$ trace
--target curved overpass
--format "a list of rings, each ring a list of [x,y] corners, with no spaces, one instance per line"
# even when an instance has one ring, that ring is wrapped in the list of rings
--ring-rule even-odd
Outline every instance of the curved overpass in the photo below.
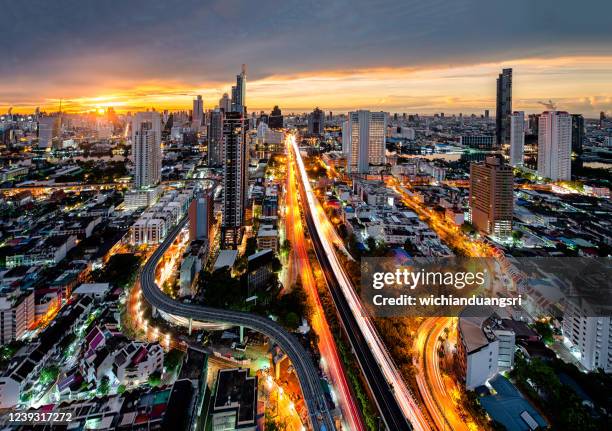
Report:
[[[140,276],[140,282],[143,295],[154,308],[171,315],[199,321],[209,321],[237,326],[243,326],[251,328],[266,335],[275,341],[289,357],[296,372],[308,410],[310,422],[314,430],[326,430],[330,431],[335,429],[333,420],[328,408],[320,381],[319,373],[310,356],[296,338],[275,322],[267,318],[249,313],[213,308],[199,305],[183,303],[166,296],[155,283],[155,270],[160,259],[172,243],[182,228],[186,225],[188,218],[184,217],[168,234],[165,240],[158,247],[145,264]]]

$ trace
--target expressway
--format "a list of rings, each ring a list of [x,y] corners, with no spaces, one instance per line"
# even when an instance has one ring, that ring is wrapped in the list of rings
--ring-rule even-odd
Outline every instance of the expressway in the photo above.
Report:
[[[311,426],[316,431],[335,430],[333,419],[329,411],[320,381],[319,371],[315,366],[310,356],[296,338],[275,322],[267,318],[249,313],[213,308],[199,305],[184,303],[170,298],[163,293],[155,281],[155,273],[158,262],[177,236],[187,223],[189,217],[184,217],[168,234],[165,239],[152,254],[144,265],[140,275],[141,292],[152,307],[168,314],[198,321],[209,321],[251,328],[266,335],[275,341],[283,350],[291,360],[300,383],[305,402],[307,406]]]
[[[322,359],[322,366],[329,376],[337,392],[339,404],[343,414],[343,421],[351,431],[361,431],[365,429],[361,416],[347,382],[342,363],[339,357],[334,338],[331,333],[319,295],[317,285],[309,259],[307,242],[302,221],[298,197],[296,170],[291,150],[287,159],[287,175],[286,194],[287,210],[285,219],[287,236],[292,245],[292,254],[294,258],[289,267],[299,273],[302,285],[311,300],[312,308],[311,323],[314,330],[319,337],[318,344]]]
[[[391,430],[427,430],[432,428],[417,404],[385,347],[354,289],[351,282],[338,260],[333,247],[333,238],[326,236],[319,220],[315,220],[315,215],[321,215],[321,210],[317,207],[316,202],[295,137],[291,134],[291,143],[301,180],[300,190],[308,227],[316,254],[328,284],[333,299],[353,350],[364,374],[386,427]]]

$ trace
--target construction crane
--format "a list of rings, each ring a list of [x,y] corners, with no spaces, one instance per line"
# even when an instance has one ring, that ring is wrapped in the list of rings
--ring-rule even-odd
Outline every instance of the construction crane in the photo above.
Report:
[[[556,111],[557,106],[556,105],[553,101],[549,99],[549,101],[547,102],[538,101],[538,103],[544,106],[549,110],[554,111]]]

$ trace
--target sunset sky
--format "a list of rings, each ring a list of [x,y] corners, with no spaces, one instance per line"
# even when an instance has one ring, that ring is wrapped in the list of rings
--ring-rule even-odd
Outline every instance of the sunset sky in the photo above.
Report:
[[[554,100],[559,108],[595,117],[602,110],[612,114],[612,2],[581,2],[561,0],[514,0],[510,2],[476,0],[382,1],[371,0],[313,1],[220,1],[112,0],[85,4],[80,0],[24,1],[3,4],[2,51],[0,65],[0,114],[12,106],[14,112],[31,112],[36,106],[56,111],[61,98],[65,110],[82,111],[111,106],[120,111],[147,109],[190,109],[193,95],[202,94],[207,108],[215,106],[222,93],[228,91],[242,63],[248,63],[247,109],[268,111],[277,103],[284,112],[310,111],[316,106],[339,113],[357,108],[416,113],[481,113],[485,109],[494,110],[495,78],[503,66],[514,68],[514,108],[531,112],[544,110],[538,101]]]

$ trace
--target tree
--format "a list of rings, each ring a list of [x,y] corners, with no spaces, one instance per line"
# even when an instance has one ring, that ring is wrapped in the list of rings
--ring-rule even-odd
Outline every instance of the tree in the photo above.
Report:
[[[120,384],[122,385],[119,385],[117,389],[117,393],[121,395],[121,394],[125,393],[126,389],[126,386],[124,384]]]
[[[247,238],[246,243],[244,256],[250,256],[255,253],[256,253],[257,249],[257,241],[256,237],[252,236],[252,237]]]
[[[156,387],[160,385],[161,383],[161,374],[159,371],[155,371],[149,375],[148,382],[148,384],[152,387]]]
[[[289,253],[291,251],[292,247],[292,246],[289,240],[287,239],[285,239],[282,243],[281,247],[281,251],[285,253]]]
[[[183,356],[183,352],[177,349],[173,348],[165,355],[164,360],[164,366],[167,371],[172,371],[176,369],[182,362]]]
[[[274,257],[272,260],[271,265],[272,271],[277,273],[278,272],[282,269],[282,265],[279,259],[275,256]]]
[[[104,376],[101,380],[99,385],[97,389],[97,393],[102,396],[104,396],[108,395],[110,388],[110,382],[108,377]]]
[[[40,373],[40,382],[44,385],[48,384],[55,381],[57,378],[59,374],[60,369],[56,366],[49,366],[44,368],[43,368]]]

